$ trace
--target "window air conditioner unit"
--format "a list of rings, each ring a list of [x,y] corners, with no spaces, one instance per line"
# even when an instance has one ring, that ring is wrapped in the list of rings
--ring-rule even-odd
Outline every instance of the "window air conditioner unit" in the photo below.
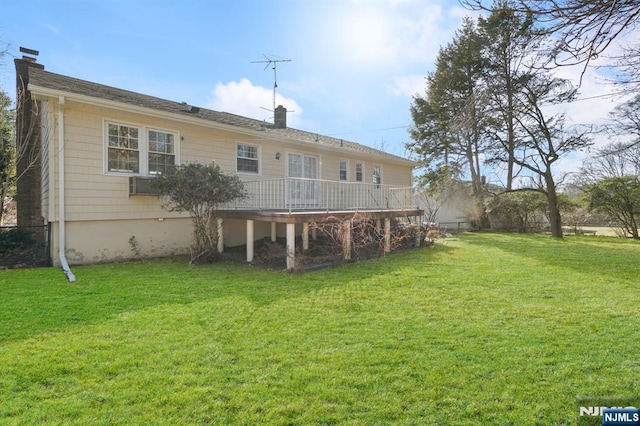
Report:
[[[129,178],[129,195],[158,195],[159,193],[158,189],[153,187],[151,184],[151,178],[145,177],[133,176]]]

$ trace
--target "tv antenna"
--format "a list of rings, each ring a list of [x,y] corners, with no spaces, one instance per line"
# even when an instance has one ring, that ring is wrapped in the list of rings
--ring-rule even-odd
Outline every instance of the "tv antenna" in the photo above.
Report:
[[[265,63],[265,71],[271,65],[274,72],[273,98],[273,109],[272,111],[275,115],[276,103],[276,88],[278,87],[277,82],[277,67],[278,63],[289,62],[292,60],[288,59],[274,59],[270,57],[263,53],[265,60],[259,61],[253,61],[250,63]]]

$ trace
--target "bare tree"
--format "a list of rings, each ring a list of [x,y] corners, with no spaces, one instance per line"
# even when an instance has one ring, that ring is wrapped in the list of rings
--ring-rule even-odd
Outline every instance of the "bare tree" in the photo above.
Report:
[[[42,147],[35,143],[30,143],[36,138],[41,138],[41,144],[45,146],[48,142],[49,128],[41,127],[42,119],[42,105],[40,102],[33,100],[26,94],[26,90],[18,90],[17,95],[18,100],[16,103],[24,106],[22,111],[16,113],[16,140],[29,141],[29,143],[24,143],[16,144],[15,149],[15,160],[16,164],[20,163],[21,167],[16,172],[14,177],[17,182],[34,167],[38,165],[40,161],[40,152]],[[27,120],[26,115],[30,115],[33,119]]]
[[[11,102],[9,98],[4,92],[0,92],[0,224],[4,216],[5,208],[5,200],[11,195],[13,188],[13,177],[15,173],[15,147],[13,135],[14,121],[13,116],[13,112],[10,108]]]
[[[12,187],[11,176],[12,178],[14,167],[14,159],[15,141],[13,137],[14,129],[14,115],[11,109],[11,102],[9,97],[4,91],[0,91],[0,222],[1,224],[5,211],[5,201],[10,194]],[[0,65],[3,65],[3,60],[8,51],[8,46],[0,42]]]
[[[595,58],[605,53],[614,41],[629,33],[635,29],[640,19],[640,2],[632,0],[512,0],[511,5],[514,11],[532,16],[542,27],[555,36],[557,40],[552,49],[552,58],[557,65],[567,65],[584,64],[584,71]],[[459,0],[462,5],[471,9],[489,11],[493,8],[489,0]],[[621,59],[638,61],[640,51],[636,48],[627,49]],[[638,69],[632,69],[635,73]]]
[[[545,112],[545,105],[562,103],[570,100],[575,96],[576,92],[566,80],[549,77],[546,72],[541,72],[532,76],[523,86],[523,90],[519,98],[520,113],[516,116],[522,136],[520,137],[521,143],[514,159],[515,163],[530,172],[531,186],[528,188],[542,193],[546,196],[548,204],[548,212],[552,236],[558,238],[562,238],[562,222],[560,210],[560,202],[557,189],[558,183],[554,174],[554,167],[558,160],[568,154],[587,147],[591,144],[590,134],[592,129],[569,128],[566,123],[564,114],[551,115]]]
[[[630,148],[626,142],[614,142],[597,151],[592,155],[584,160],[574,180],[579,189],[606,179],[640,175],[640,145],[635,145]]]
[[[614,121],[613,130],[616,135],[630,139],[627,143],[623,143],[615,148],[621,150],[636,148],[640,145],[640,95],[636,95],[636,96],[624,103],[619,105],[612,111],[610,115]],[[635,153],[639,152],[635,149]]]

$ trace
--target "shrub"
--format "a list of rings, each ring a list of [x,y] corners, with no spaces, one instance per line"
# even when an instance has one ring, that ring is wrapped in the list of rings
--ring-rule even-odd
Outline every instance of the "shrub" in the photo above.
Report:
[[[157,188],[163,200],[163,206],[170,211],[188,212],[192,219],[194,227],[194,240],[191,255],[191,262],[213,260],[217,254],[217,237],[218,239],[216,212],[218,205],[232,201],[239,198],[246,198],[243,182],[236,176],[228,175],[222,172],[217,164],[213,163],[209,164],[189,163],[175,168],[169,173],[157,176],[153,181],[153,186]]]
[[[33,244],[33,238],[31,233],[23,229],[15,228],[0,230],[0,250],[8,250],[13,248],[22,247],[26,247]]]

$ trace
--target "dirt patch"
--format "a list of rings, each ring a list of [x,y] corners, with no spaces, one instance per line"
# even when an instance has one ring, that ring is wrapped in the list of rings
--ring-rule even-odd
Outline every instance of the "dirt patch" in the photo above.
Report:
[[[309,250],[301,251],[302,243],[301,239],[296,239],[296,266],[295,271],[300,272],[313,270],[366,259],[379,257],[383,255],[381,245],[376,243],[361,247],[357,252],[352,252],[352,259],[344,260],[342,256],[341,247],[336,246],[334,241],[324,238],[309,241]],[[286,239],[278,238],[274,243],[268,238],[254,242],[254,261],[250,263],[255,266],[274,270],[287,271]],[[226,259],[246,264],[246,245],[229,248],[225,248],[222,257]],[[410,244],[395,246],[392,252],[414,247]]]

